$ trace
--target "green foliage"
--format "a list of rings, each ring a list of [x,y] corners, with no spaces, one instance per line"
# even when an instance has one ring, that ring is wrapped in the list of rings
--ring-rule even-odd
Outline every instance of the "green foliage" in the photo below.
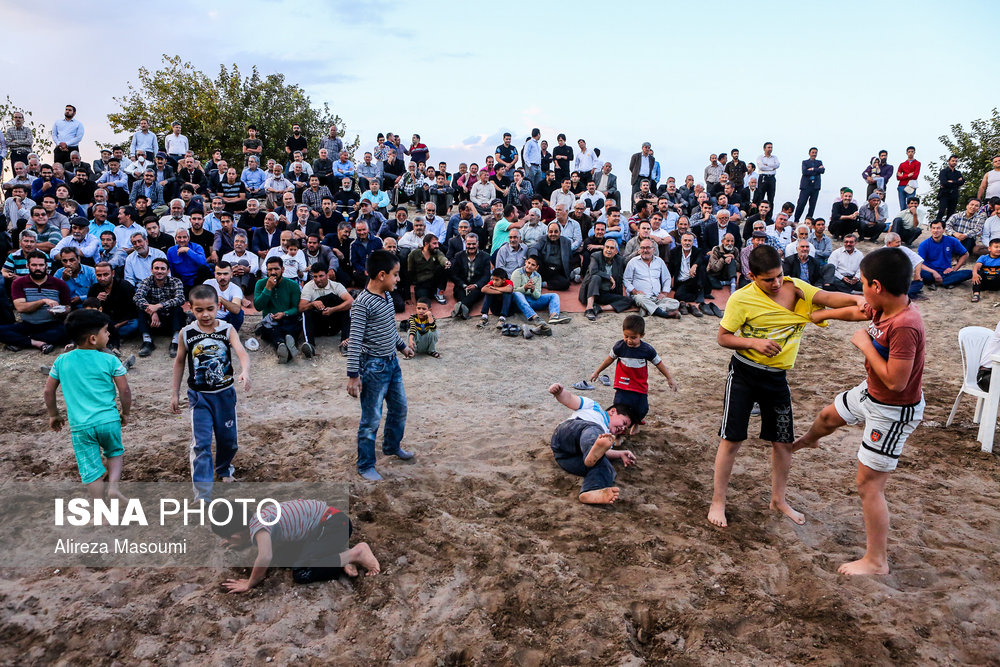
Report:
[[[50,153],[54,147],[50,132],[44,123],[36,122],[33,117],[33,113],[14,103],[9,94],[4,102],[0,103],[0,124],[4,129],[8,126],[13,125],[12,115],[16,112],[23,113],[25,120],[25,126],[32,130],[34,139],[33,150],[45,162],[45,155]],[[13,167],[8,160],[4,160],[4,172],[9,171],[13,176]]]
[[[298,123],[309,141],[308,152],[310,160],[317,158],[320,139],[327,136],[329,125],[335,124],[341,137],[345,136],[345,124],[325,103],[320,107],[313,106],[310,98],[299,85],[286,83],[284,74],[271,74],[263,78],[254,66],[249,76],[244,76],[235,64],[230,69],[222,64],[214,80],[177,56],[162,55],[163,67],[155,72],[140,67],[136,84],[129,84],[128,92],[121,98],[114,98],[122,110],[107,115],[112,130],[125,136],[121,143],[127,143],[143,117],[148,119],[152,130],[162,137],[171,132],[171,122],[180,122],[191,149],[203,162],[209,159],[213,150],[220,148],[225,158],[232,163],[242,156],[242,144],[248,125],[254,125],[263,144],[263,159],[272,157],[287,163],[284,145],[293,124]],[[352,143],[344,141],[351,154],[360,143],[356,136]]]
[[[958,167],[965,179],[965,184],[959,194],[959,208],[963,207],[968,199],[977,195],[979,186],[985,174],[992,169],[991,159],[995,155],[1000,154],[1000,113],[995,107],[990,118],[973,120],[968,131],[960,124],[953,124],[950,129],[953,136],[943,135],[938,138],[948,151],[939,158],[940,162],[929,162],[924,166],[925,174],[924,178],[930,186],[930,192],[921,197],[923,206],[929,211],[936,211],[938,203],[938,192],[940,188],[938,175],[952,153],[958,156]]]

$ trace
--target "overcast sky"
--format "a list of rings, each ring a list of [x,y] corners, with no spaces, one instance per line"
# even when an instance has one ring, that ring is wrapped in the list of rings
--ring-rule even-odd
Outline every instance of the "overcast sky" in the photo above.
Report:
[[[5,48],[0,51],[1,89],[51,125],[67,102],[75,104],[86,129],[84,158],[96,158],[95,142],[113,138],[105,118],[140,66],[157,69],[162,53],[177,54],[214,77],[220,63],[283,73],[319,103],[327,101],[369,149],[378,132],[420,133],[434,161],[482,161],[508,129],[519,142],[536,126],[553,146],[558,131],[601,148],[620,176],[627,173],[627,159],[646,139],[652,143],[664,176],[694,174],[699,181],[709,153],[740,147],[743,160],[754,161],[767,139],[783,164],[778,173],[778,199],[796,199],[801,160],[813,144],[827,167],[819,211],[828,216],[833,192],[841,186],[862,187],[860,173],[878,149],[886,148],[894,166],[911,143],[924,163],[945,151],[937,139],[951,124],[986,117],[997,101],[986,62],[996,62],[991,28],[1000,18],[1000,2],[993,0],[804,3],[604,2],[549,3],[527,2],[445,4],[374,2],[172,2],[155,30],[136,18],[136,4],[110,0],[98,11],[89,3],[42,7],[4,2]]]

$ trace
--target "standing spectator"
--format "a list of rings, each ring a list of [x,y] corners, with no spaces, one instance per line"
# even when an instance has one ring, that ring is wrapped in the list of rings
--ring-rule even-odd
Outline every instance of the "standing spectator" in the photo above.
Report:
[[[552,150],[553,156],[555,177],[556,183],[561,183],[563,179],[569,178],[574,164],[574,152],[571,146],[566,144],[566,134],[560,133],[557,137],[557,146]]]
[[[6,129],[4,134],[8,150],[10,151],[10,158],[11,164],[15,164],[19,162],[27,163],[29,154],[31,153],[34,140],[32,130],[24,126],[24,117],[23,113],[14,111],[12,118],[14,124]]]
[[[630,159],[629,168],[631,175],[631,184],[632,188],[631,195],[634,202],[640,183],[644,180],[653,180],[653,172],[654,160],[650,142],[647,141],[642,144],[641,151],[633,154]]]
[[[419,134],[413,134],[410,147],[404,151],[406,155],[410,156],[412,162],[418,165],[422,163],[426,164],[429,159],[429,151],[427,146],[421,142],[421,138]]]
[[[776,171],[780,166],[780,162],[778,158],[772,155],[773,147],[772,142],[767,142],[763,144],[763,153],[758,158],[757,164],[759,171],[758,185],[761,192],[761,199],[766,198],[773,210],[776,185]]]
[[[52,137],[56,145],[54,151],[53,160],[61,164],[69,161],[71,151],[78,150],[84,136],[84,127],[80,121],[76,120],[77,108],[72,105],[66,105],[64,112],[64,118],[55,122],[52,131]]]
[[[171,165],[176,168],[177,164],[187,153],[189,149],[189,143],[188,138],[181,133],[181,126],[180,122],[174,121],[171,125],[171,134],[167,135],[164,140],[164,151]]]
[[[939,206],[937,219],[945,220],[955,213],[958,202],[959,192],[965,181],[963,174],[957,168],[958,156],[953,154],[948,157],[947,165],[939,173],[939,182],[940,186],[938,194]]]
[[[299,124],[292,124],[292,134],[286,138],[285,152],[290,159],[296,150],[304,152],[307,146],[307,140],[301,133],[301,129]]]
[[[139,122],[139,129],[134,133],[131,141],[129,155],[139,156],[140,151],[144,152],[147,159],[152,160],[157,152],[159,152],[159,143],[155,133],[150,131],[148,119],[142,118]],[[185,147],[185,154],[187,149]]]
[[[1000,155],[997,155],[992,158],[992,165],[993,169],[985,174],[980,184],[977,196],[981,200],[990,200],[996,197],[1000,197]]]
[[[881,149],[877,157],[871,158],[869,165],[861,174],[867,184],[867,189],[866,196],[871,194],[874,190],[881,190],[884,194],[886,187],[894,172],[893,166],[887,162],[887,151]]]
[[[909,146],[906,150],[907,159],[899,165],[896,174],[898,183],[897,190],[900,210],[906,209],[906,201],[907,197],[916,193],[920,173],[921,163],[914,158],[915,152],[915,147]]]
[[[822,161],[817,159],[818,150],[815,146],[808,150],[809,158],[802,161],[802,174],[799,188],[800,192],[794,216],[794,222],[798,224],[808,202],[807,218],[813,217],[818,197],[821,187],[821,176],[825,171]]]
[[[529,181],[532,187],[536,186],[543,178],[542,174],[541,163],[542,158],[541,147],[539,143],[540,135],[540,130],[533,127],[530,138],[525,142],[523,157],[525,178]]]

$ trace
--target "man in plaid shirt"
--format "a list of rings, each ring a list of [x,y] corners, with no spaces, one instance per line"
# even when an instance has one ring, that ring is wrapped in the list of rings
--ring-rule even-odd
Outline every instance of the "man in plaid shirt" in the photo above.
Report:
[[[981,244],[977,244],[977,240],[982,234],[989,207],[982,207],[979,199],[973,198],[968,202],[964,211],[955,213],[946,222],[946,233],[960,241],[967,251],[974,256],[987,253],[987,248]]]
[[[31,130],[24,126],[24,118],[23,114],[19,112],[14,112],[13,117],[14,125],[6,129],[4,133],[7,147],[10,152],[11,163],[22,162],[26,163],[33,144],[33,135]]]
[[[175,358],[177,351],[178,334],[186,320],[182,307],[185,300],[183,282],[169,275],[169,265],[166,259],[159,258],[152,261],[151,269],[152,275],[138,283],[136,288],[134,300],[142,315],[139,319],[139,328],[143,342],[139,353],[139,357],[148,357],[155,348],[151,334],[151,329],[165,329],[169,327],[172,337],[170,348],[170,357]]]

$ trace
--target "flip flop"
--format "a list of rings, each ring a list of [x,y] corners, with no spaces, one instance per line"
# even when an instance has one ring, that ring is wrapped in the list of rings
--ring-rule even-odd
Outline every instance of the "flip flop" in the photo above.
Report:
[[[586,391],[587,390],[594,390],[595,386],[591,384],[588,381],[584,380],[576,383],[572,385],[574,389]]]
[[[599,377],[599,381],[605,386],[606,386],[610,387],[612,384],[611,380],[608,375],[604,374]]]
[[[976,303],[980,301],[980,295],[978,294],[973,294],[971,298],[971,302]]]

